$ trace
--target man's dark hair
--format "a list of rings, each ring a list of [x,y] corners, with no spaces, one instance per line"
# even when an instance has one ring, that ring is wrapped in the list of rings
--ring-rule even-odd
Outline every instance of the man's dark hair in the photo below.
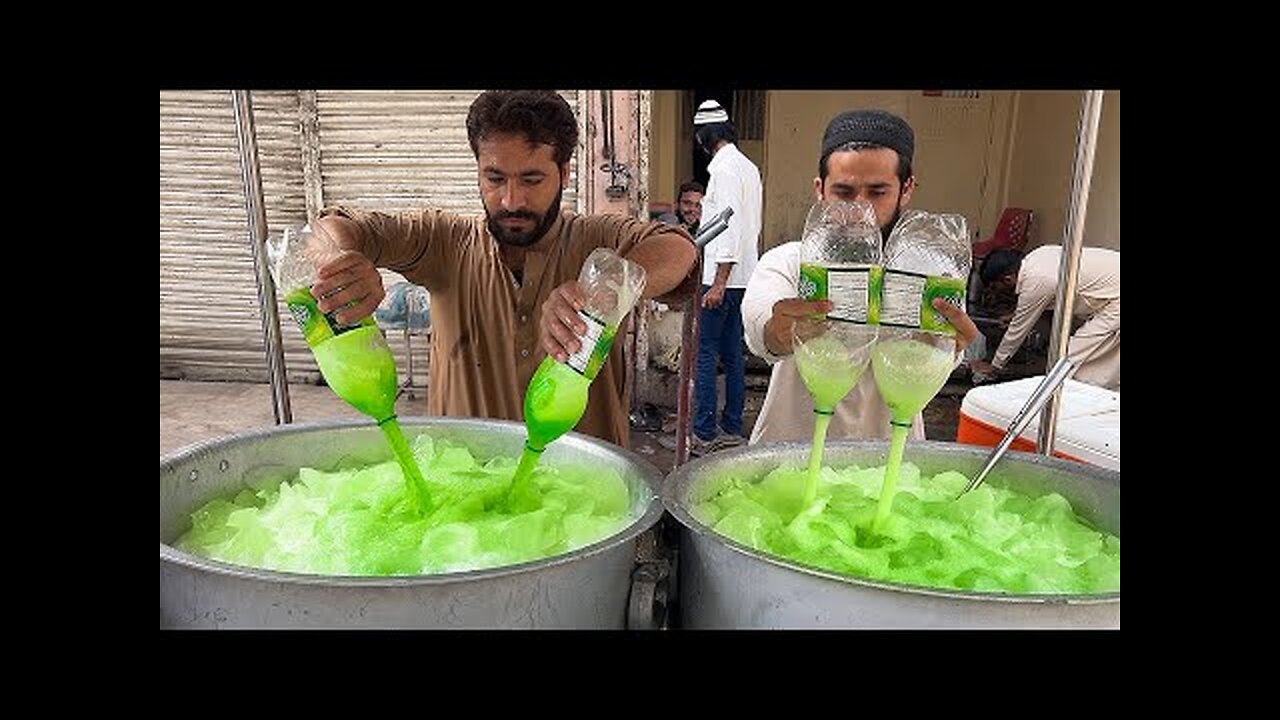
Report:
[[[821,156],[819,162],[819,174],[821,181],[825,183],[825,179],[828,174],[828,162],[830,155],[835,152],[882,148],[886,146],[868,142],[855,141],[833,148]],[[904,187],[908,179],[912,177],[912,161],[898,153],[897,176],[900,182],[900,186]]]
[[[686,192],[696,192],[705,195],[705,189],[703,185],[696,181],[686,181],[680,185],[677,195],[677,203]]]
[[[521,134],[532,144],[546,144],[554,147],[554,160],[559,165],[570,160],[578,140],[578,126],[576,117],[567,102],[555,91],[515,90],[489,90],[481,94],[470,107],[466,123],[469,143],[477,159],[479,141],[497,134]]]
[[[695,135],[695,142],[709,154],[718,142],[722,140],[728,143],[737,144],[736,130],[732,122],[717,122],[698,126]]]
[[[998,249],[991,252],[983,261],[980,271],[981,280],[985,284],[989,284],[1011,272],[1016,273],[1019,269],[1023,256],[1020,251],[1009,249]]]

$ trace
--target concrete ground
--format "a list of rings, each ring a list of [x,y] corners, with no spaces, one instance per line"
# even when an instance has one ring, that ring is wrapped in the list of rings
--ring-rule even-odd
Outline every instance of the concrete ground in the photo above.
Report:
[[[254,428],[269,427],[275,424],[271,390],[268,384],[229,382],[203,382],[161,379],[160,384],[160,456],[190,444],[218,438]],[[360,419],[365,417],[341,400],[326,386],[291,384],[288,389],[294,423],[331,419]],[[425,390],[418,389],[416,399],[410,399],[406,393],[397,401],[397,412],[402,415],[426,415]]]

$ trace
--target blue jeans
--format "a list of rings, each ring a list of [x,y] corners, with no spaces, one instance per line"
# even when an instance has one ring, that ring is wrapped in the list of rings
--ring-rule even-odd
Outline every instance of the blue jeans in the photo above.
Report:
[[[716,437],[716,412],[718,403],[717,380],[717,360],[724,365],[726,394],[724,410],[719,423],[724,432],[741,436],[745,389],[744,378],[743,329],[741,307],[745,289],[725,289],[722,303],[716,308],[700,307],[698,347],[695,382],[695,414],[693,432],[699,438],[708,442]],[[710,286],[702,285],[702,293],[706,292]]]

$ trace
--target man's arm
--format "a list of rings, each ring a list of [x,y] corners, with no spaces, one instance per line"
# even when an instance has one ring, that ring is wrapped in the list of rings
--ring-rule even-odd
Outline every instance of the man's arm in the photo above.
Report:
[[[711,286],[703,296],[702,301],[702,306],[708,308],[717,308],[723,301],[724,293],[727,287],[728,278],[735,263],[718,263],[716,275]]]
[[[1055,294],[1057,286],[1029,276],[1020,283],[1017,302],[1013,317],[993,358],[991,365],[998,370],[1004,368],[1010,358],[1018,349]]]
[[[715,197],[711,202],[717,213],[728,207],[733,208],[734,216],[730,218],[725,230],[710,243],[715,252],[708,254],[707,261],[715,262],[717,270],[710,289],[704,294],[702,303],[703,307],[714,308],[721,304],[729,276],[735,264],[741,262],[744,253],[741,246],[744,238],[742,219],[734,220],[742,216],[744,185],[741,178],[734,174],[726,172],[721,172],[715,176],[708,186],[709,195],[714,184]]]
[[[809,302],[796,298],[796,286],[799,270],[799,244],[791,242],[772,249],[761,256],[746,287],[742,304],[742,314],[745,340],[750,351],[773,365],[791,352],[792,329],[797,318],[828,312],[832,306],[828,301]]]
[[[671,302],[679,302],[696,288],[696,250],[691,238],[683,228],[656,222],[645,224],[621,215],[607,218],[596,218],[595,223],[606,223],[600,230],[604,246],[616,249],[620,255],[644,268],[647,279],[641,299],[662,298]],[[581,347],[580,336],[587,330],[576,312],[584,307],[585,299],[577,281],[571,279],[553,290],[541,307],[541,335],[543,346],[551,356],[562,362]]]
[[[322,249],[314,258],[317,282],[311,287],[322,313],[342,309],[336,317],[339,322],[354,322],[372,313],[386,294],[377,267],[385,267],[400,273],[413,282],[433,292],[449,282],[453,244],[442,237],[460,229],[464,220],[451,214],[435,210],[394,214],[367,212],[344,208],[326,208],[314,224],[318,244]]]
[[[624,257],[644,268],[647,282],[641,299],[648,299],[666,295],[679,288],[690,274],[696,260],[696,250],[689,235],[680,227],[655,224],[656,228],[625,252]]]

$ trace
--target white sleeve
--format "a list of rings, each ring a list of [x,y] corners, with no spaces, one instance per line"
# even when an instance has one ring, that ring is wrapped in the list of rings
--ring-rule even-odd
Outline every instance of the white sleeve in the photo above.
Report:
[[[742,178],[733,173],[724,172],[717,176],[717,197],[715,205],[718,213],[726,207],[733,207],[734,214],[729,220],[726,228],[716,240],[714,259],[715,264],[741,262],[743,254],[740,246],[742,241],[744,222],[742,197],[744,190]]]
[[[799,242],[790,242],[771,249],[760,257],[746,287],[741,307],[745,340],[751,352],[773,365],[784,358],[769,352],[764,339],[765,326],[772,316],[774,304],[780,300],[797,297],[796,286],[799,274]]]

